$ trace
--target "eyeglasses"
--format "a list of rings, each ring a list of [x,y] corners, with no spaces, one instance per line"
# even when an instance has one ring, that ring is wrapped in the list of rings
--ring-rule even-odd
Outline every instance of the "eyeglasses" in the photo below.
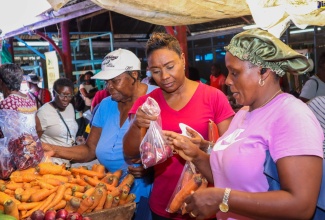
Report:
[[[65,98],[69,100],[70,100],[75,96],[73,95],[67,95],[59,94],[56,90],[52,90],[61,98],[59,99],[64,99]]]

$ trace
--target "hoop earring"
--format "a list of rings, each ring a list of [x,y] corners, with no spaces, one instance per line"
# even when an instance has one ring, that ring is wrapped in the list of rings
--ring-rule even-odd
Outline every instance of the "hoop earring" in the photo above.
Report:
[[[261,79],[263,78],[260,78],[258,83],[262,88],[264,86],[265,82],[265,81]]]

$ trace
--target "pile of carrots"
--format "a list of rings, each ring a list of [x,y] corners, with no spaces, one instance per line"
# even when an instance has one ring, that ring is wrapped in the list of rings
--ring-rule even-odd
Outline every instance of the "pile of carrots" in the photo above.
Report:
[[[83,167],[66,169],[64,165],[58,165],[48,162],[43,162],[36,167],[20,171],[16,171],[11,174],[9,181],[0,180],[0,210],[4,210],[5,214],[11,215],[17,219],[24,219],[30,216],[35,210],[41,210],[45,212],[50,209],[58,210],[63,208],[70,212],[87,213],[126,204],[134,201],[135,195],[130,193],[130,188],[134,181],[134,176],[128,173],[121,181],[122,170],[118,170],[113,173],[105,173],[105,166],[98,164],[94,164],[91,170],[88,170]]]

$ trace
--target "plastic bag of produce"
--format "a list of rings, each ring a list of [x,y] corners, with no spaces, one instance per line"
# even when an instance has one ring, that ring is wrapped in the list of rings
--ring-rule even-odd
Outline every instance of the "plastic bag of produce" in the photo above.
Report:
[[[14,169],[22,170],[31,167],[35,166],[43,159],[44,153],[42,146],[37,134],[35,127],[35,114],[25,114],[12,110],[0,110],[0,127],[2,131],[4,136],[7,140],[3,147],[5,149],[7,149],[10,154],[13,161]]]
[[[148,129],[146,134],[143,139],[140,145],[140,149],[141,159],[145,169],[147,168],[163,162],[173,155],[172,150],[169,146],[167,146],[162,134],[160,110],[158,103],[152,98],[148,97],[146,101],[142,106],[142,109],[146,114],[159,117],[156,121],[151,121]]]
[[[11,173],[15,170],[15,165],[14,167],[13,159],[10,154],[7,147],[7,142],[8,142],[7,138],[4,138],[0,139],[0,178],[1,179],[7,179],[9,178]]]

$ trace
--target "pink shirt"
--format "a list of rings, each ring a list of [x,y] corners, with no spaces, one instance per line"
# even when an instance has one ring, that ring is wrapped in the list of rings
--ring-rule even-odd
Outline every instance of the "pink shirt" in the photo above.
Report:
[[[315,155],[323,158],[322,142],[324,138],[321,128],[317,120],[306,104],[297,99],[291,95],[284,93],[279,95],[264,107],[250,112],[247,111],[249,107],[245,107],[238,112],[233,119],[228,130],[216,143],[211,153],[210,161],[213,174],[215,187],[223,188],[228,187],[235,190],[250,192],[263,192],[268,191],[268,181],[263,173],[265,158],[265,151],[269,150],[272,157],[275,161],[286,156],[301,155]],[[230,219],[248,219],[231,213],[225,213],[217,212],[217,220]]]
[[[179,123],[185,123],[197,131],[206,139],[208,138],[208,123],[210,118],[217,124],[226,119],[234,115],[234,113],[225,95],[219,90],[201,83],[199,83],[199,86],[188,103],[181,109],[177,111],[169,107],[163,96],[162,90],[159,88],[147,95],[139,98],[135,103],[129,113],[134,115],[139,106],[143,104],[148,96],[149,96],[155,99],[161,108],[162,128],[164,130],[170,130],[181,134]],[[187,215],[183,216],[169,213],[165,211],[171,196],[179,179],[185,163],[186,162],[177,155],[175,155],[163,163],[154,166],[155,172],[154,184],[150,198],[150,206],[153,212],[163,217],[174,219],[185,219],[190,217]]]
[[[104,90],[101,90],[97,92],[96,93],[92,100],[91,106],[94,108],[99,104],[102,100],[110,95],[108,91],[106,89],[102,89]]]

